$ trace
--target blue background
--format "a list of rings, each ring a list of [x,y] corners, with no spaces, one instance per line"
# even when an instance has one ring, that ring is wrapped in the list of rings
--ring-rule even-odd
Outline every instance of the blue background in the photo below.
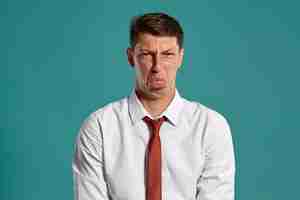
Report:
[[[300,63],[299,56],[300,46],[299,5],[298,1],[251,0],[229,1],[206,0],[200,1],[100,1],[92,0],[88,1],[30,0],[25,1],[9,0],[0,2],[0,126],[0,200],[34,200],[73,199],[71,163],[75,138],[81,123],[91,112],[111,101],[116,100],[129,94],[133,85],[133,71],[127,63],[125,51],[128,45],[128,27],[130,18],[135,15],[151,11],[163,11],[178,18],[186,32],[184,65],[178,75],[178,88],[182,95],[189,99],[197,101],[223,114],[230,123],[234,141],[237,165],[236,200],[268,200],[297,199],[300,179],[299,140],[299,83]]]

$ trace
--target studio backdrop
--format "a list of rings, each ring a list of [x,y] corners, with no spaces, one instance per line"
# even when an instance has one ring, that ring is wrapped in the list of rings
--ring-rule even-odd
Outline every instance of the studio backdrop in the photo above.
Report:
[[[300,47],[299,2],[289,0],[285,1],[257,0],[223,1],[210,0],[196,1],[169,1],[165,0],[143,1],[109,1],[27,0],[2,0],[0,4],[0,160],[0,200],[67,200],[73,198],[71,160],[73,155],[75,138],[82,121],[92,112],[110,102],[129,95],[133,86],[134,71],[128,64],[126,58],[126,49],[129,44],[129,22],[131,17],[146,12],[163,11],[177,18],[182,25],[185,32],[185,55],[183,64],[178,74],[178,90],[185,98],[199,102],[223,114],[230,124],[235,147],[237,172],[236,179],[236,200],[278,200],[299,198],[300,161],[298,153],[300,137],[299,118],[299,104],[300,100],[299,87],[300,62],[299,57]]]

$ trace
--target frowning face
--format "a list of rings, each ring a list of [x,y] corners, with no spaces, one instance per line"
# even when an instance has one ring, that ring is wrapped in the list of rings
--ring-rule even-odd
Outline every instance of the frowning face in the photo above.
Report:
[[[140,91],[150,97],[155,98],[159,98],[163,96],[170,95],[173,93],[176,86],[176,77],[177,71],[182,64],[183,54],[184,48],[180,49],[178,45],[176,37],[163,36],[154,36],[148,33],[144,33],[139,35],[137,43],[134,48],[128,48],[127,51],[128,59],[129,63],[133,66],[135,70],[136,84],[136,89]]]

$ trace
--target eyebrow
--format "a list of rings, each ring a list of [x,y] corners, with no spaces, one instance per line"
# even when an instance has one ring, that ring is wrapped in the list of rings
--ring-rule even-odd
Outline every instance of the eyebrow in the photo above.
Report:
[[[172,48],[168,49],[161,52],[169,52],[174,50],[175,52],[174,48]],[[153,52],[151,50],[147,49],[140,49],[140,51],[142,51]]]

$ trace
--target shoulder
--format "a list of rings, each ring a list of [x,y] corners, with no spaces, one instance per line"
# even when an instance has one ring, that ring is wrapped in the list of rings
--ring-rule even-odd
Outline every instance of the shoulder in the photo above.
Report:
[[[188,120],[197,120],[202,122],[209,126],[216,127],[216,128],[221,127],[226,127],[228,126],[228,122],[224,115],[224,114],[221,113],[199,102],[190,100],[183,98],[182,98],[184,103],[183,104],[183,111],[185,115],[186,115]]]
[[[99,126],[101,124],[99,123],[108,122],[112,120],[115,120],[122,115],[128,113],[128,97],[123,97],[123,98],[106,104],[103,106],[98,108],[87,116],[84,120],[82,126],[83,127],[88,127],[92,125],[97,126],[95,125]]]
[[[184,112],[190,112],[189,117],[190,122],[187,124],[190,126],[194,124],[196,127],[200,127],[201,133],[201,139],[205,148],[211,152],[212,149],[219,149],[222,151],[227,148],[231,148],[232,144],[232,135],[230,127],[228,122],[224,115],[217,111],[198,102],[186,100]]]
[[[109,103],[99,108],[92,113],[90,114],[94,117],[100,119],[104,119],[109,118],[114,116],[115,117],[124,113],[128,112],[128,98],[127,96],[123,98]]]

